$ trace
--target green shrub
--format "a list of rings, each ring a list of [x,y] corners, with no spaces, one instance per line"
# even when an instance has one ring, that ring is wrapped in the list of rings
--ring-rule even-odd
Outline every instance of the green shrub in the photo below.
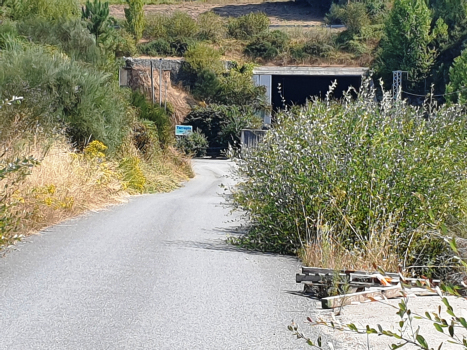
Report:
[[[253,72],[253,65],[249,64],[247,64],[240,66],[236,66],[232,68],[226,73],[219,76],[219,91],[215,98],[215,102],[219,104],[244,106],[248,105],[257,110],[262,110],[270,107],[265,104],[265,92],[264,87],[255,85],[252,78]]]
[[[108,55],[113,55],[114,58],[125,57],[133,57],[137,52],[137,48],[134,39],[131,34],[124,29],[118,29],[111,28],[104,33],[100,38],[99,42],[104,52]]]
[[[93,68],[57,55],[51,55],[39,47],[32,46],[22,50],[10,51],[2,51],[0,58],[0,89],[2,96],[23,96],[25,100],[21,107],[28,108],[30,112],[29,118],[44,127],[49,126],[56,127],[57,123],[61,123],[66,126],[68,135],[77,146],[83,146],[90,140],[96,139],[106,144],[110,151],[114,151],[128,132],[127,105],[117,83],[111,79],[110,75],[101,72]]]
[[[18,23],[17,27],[19,34],[24,36],[34,43],[56,46],[71,58],[74,59],[92,63],[97,63],[100,58],[100,51],[96,44],[94,37],[90,33],[83,22],[79,19],[71,20],[62,20],[51,22],[45,19],[39,17],[37,18],[30,18]]]
[[[287,49],[290,39],[288,35],[284,32],[277,30],[273,30],[275,31],[262,33],[258,35],[246,46],[245,50],[245,54],[255,58],[262,58],[266,60],[272,59],[279,55],[282,52]]]
[[[209,103],[215,102],[221,88],[221,84],[218,75],[213,71],[209,69],[203,69],[198,75],[192,91],[195,98],[199,100],[203,100]]]
[[[146,17],[146,24],[144,32],[145,37],[157,39],[162,38],[167,39],[167,24],[170,18],[165,15],[161,14],[154,14]]]
[[[220,61],[221,55],[220,51],[210,46],[202,43],[198,43],[190,47],[189,47],[184,56],[190,72],[196,75],[204,70],[208,69],[217,73],[223,72],[224,68],[222,61]]]
[[[270,21],[266,14],[259,12],[254,13],[250,13],[246,15],[235,18],[231,18],[228,23],[228,32],[229,36],[237,39],[244,40],[248,39],[265,31],[269,28]]]
[[[184,124],[193,126],[193,129],[198,130],[205,135],[209,143],[209,147],[227,149],[229,145],[233,147],[238,147],[240,143],[241,130],[247,128],[256,128],[261,126],[261,121],[256,115],[251,107],[247,106],[233,106],[211,105],[204,108],[198,108],[192,111],[185,119]]]
[[[161,55],[165,56],[172,55],[173,53],[170,43],[165,40],[166,39],[160,38],[158,39],[153,41],[139,46],[139,51],[144,54],[151,56],[156,56]]]
[[[197,44],[195,40],[192,38],[187,38],[181,37],[179,38],[174,39],[170,42],[170,46],[172,51],[174,55],[181,56],[185,56],[186,52],[192,47],[193,47]]]
[[[166,29],[167,37],[172,39],[181,38],[192,38],[197,34],[198,30],[198,25],[196,21],[189,15],[185,12],[175,11],[168,19],[166,23]]]
[[[197,129],[195,131],[186,135],[177,137],[176,148],[187,155],[192,155],[196,157],[202,157],[206,155],[206,150],[208,146],[208,141],[204,134]]]
[[[20,20],[26,18],[41,17],[51,21],[53,20],[76,18],[80,15],[79,8],[79,4],[77,0],[5,0],[3,4],[10,8],[9,14],[13,20]]]
[[[348,249],[363,248],[370,239],[377,239],[384,233],[390,232],[391,241],[387,245],[387,252],[397,254],[404,265],[432,266],[443,265],[450,254],[441,236],[448,226],[462,219],[465,208],[466,182],[463,174],[467,165],[465,134],[467,120],[460,107],[435,111],[427,121],[425,111],[394,102],[389,94],[385,94],[381,103],[377,103],[373,92],[364,90],[354,102],[348,95],[343,102],[314,101],[298,111],[278,116],[276,128],[270,130],[258,148],[244,153],[242,161],[238,164],[241,176],[247,180],[239,185],[234,195],[236,205],[247,213],[252,225],[249,236],[244,239],[245,244],[261,249],[279,252],[294,252],[305,244],[318,241],[324,230],[334,240]]]
[[[130,7],[124,9],[126,21],[126,25],[128,30],[133,36],[137,43],[142,37],[144,31],[145,25],[145,20],[143,7],[145,2],[142,0],[125,0]]]
[[[176,11],[170,16],[159,14],[154,15],[147,18],[148,23],[145,32],[145,36],[157,39],[162,38],[170,42],[179,39],[194,38],[197,34],[199,29],[196,21],[190,16],[186,12]]]
[[[201,14],[198,16],[197,21],[199,29],[196,35],[199,40],[209,40],[213,42],[218,42],[225,37],[226,33],[226,27],[223,19],[218,15],[210,11]]]
[[[152,103],[148,101],[144,95],[138,91],[134,91],[131,96],[131,104],[139,109],[139,118],[144,121],[145,120],[152,122],[157,130],[157,136],[161,147],[164,148],[171,144],[173,140],[172,131],[172,125],[170,120],[170,116],[165,110],[158,105],[152,105]]]

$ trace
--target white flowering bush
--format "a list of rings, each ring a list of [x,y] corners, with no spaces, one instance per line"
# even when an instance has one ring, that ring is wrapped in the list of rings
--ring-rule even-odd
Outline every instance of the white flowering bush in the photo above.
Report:
[[[327,240],[332,240],[349,250],[364,249],[365,243],[380,236],[391,237],[385,243],[388,253],[396,253],[404,265],[434,266],[446,261],[448,250],[441,235],[463,220],[465,205],[467,152],[466,133],[466,116],[460,105],[439,109],[430,108],[431,115],[423,108],[411,107],[400,101],[396,102],[387,94],[377,103],[374,90],[366,82],[355,100],[349,94],[341,101],[331,101],[332,90],[325,101],[314,100],[302,108],[295,108],[278,116],[276,126],[268,132],[263,142],[255,149],[246,151],[238,162],[238,174],[242,180],[234,194],[234,205],[245,212],[251,224],[249,234],[236,241],[247,247],[283,253],[292,253],[309,244],[319,243],[325,231]]]

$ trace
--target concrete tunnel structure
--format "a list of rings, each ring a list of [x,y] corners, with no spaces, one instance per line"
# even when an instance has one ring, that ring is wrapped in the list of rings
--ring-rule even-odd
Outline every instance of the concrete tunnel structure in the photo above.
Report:
[[[314,96],[324,98],[332,82],[337,81],[337,86],[333,94],[333,98],[341,98],[343,94],[350,86],[357,90],[360,88],[363,77],[369,75],[369,68],[365,67],[315,67],[293,66],[263,66],[253,69],[253,79],[256,86],[264,86],[266,89],[266,97],[267,101],[272,107],[272,113],[264,113],[263,118],[265,124],[271,124],[272,114],[279,109],[292,105],[301,105],[305,104],[307,100]],[[281,88],[280,93],[278,89],[279,83]]]

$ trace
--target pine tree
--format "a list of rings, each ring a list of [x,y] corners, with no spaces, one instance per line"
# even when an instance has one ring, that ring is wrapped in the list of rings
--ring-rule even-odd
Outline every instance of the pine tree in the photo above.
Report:
[[[105,32],[109,23],[109,2],[101,3],[101,0],[96,0],[92,3],[88,0],[83,8],[82,6],[82,19],[86,21],[89,31],[96,36],[96,42],[98,42],[98,37]]]
[[[467,49],[462,51],[460,56],[454,59],[453,65],[449,68],[449,75],[450,83],[446,87],[446,100],[453,102],[457,102],[463,104],[467,103]]]
[[[125,0],[129,6],[129,8],[124,10],[127,23],[128,30],[134,37],[137,43],[142,37],[145,25],[143,6],[144,3],[143,0]]]
[[[431,29],[432,15],[430,10],[424,0],[395,0],[393,8],[390,13],[384,29],[384,36],[380,44],[380,49],[377,59],[377,70],[386,82],[390,82],[393,71],[398,70],[407,71],[412,89],[418,89],[424,82],[425,78],[429,76],[437,55],[436,49],[434,47],[434,36]],[[440,22],[439,25],[444,24]]]

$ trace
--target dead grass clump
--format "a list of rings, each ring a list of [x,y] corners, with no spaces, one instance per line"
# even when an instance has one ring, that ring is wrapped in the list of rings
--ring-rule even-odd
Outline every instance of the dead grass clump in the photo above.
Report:
[[[390,228],[378,233],[374,232],[366,241],[362,241],[360,246],[356,246],[351,250],[346,249],[342,244],[339,239],[336,239],[330,231],[321,232],[317,239],[309,241],[301,250],[299,254],[304,266],[319,267],[334,269],[339,270],[343,269],[348,270],[361,270],[372,271],[377,266],[385,271],[392,272],[397,272],[400,264],[400,260],[390,244]]]
[[[59,222],[67,218],[78,215],[88,210],[100,209],[106,205],[121,202],[125,195],[115,163],[107,160],[104,153],[105,145],[92,143],[84,154],[77,154],[72,152],[68,143],[62,139],[58,139],[47,146],[47,151],[44,156],[44,143],[37,140],[23,148],[22,154],[15,153],[14,157],[32,155],[41,160],[39,165],[35,166],[23,181],[15,184],[7,205],[10,216],[14,217],[17,224],[15,231],[24,234],[30,233]]]

